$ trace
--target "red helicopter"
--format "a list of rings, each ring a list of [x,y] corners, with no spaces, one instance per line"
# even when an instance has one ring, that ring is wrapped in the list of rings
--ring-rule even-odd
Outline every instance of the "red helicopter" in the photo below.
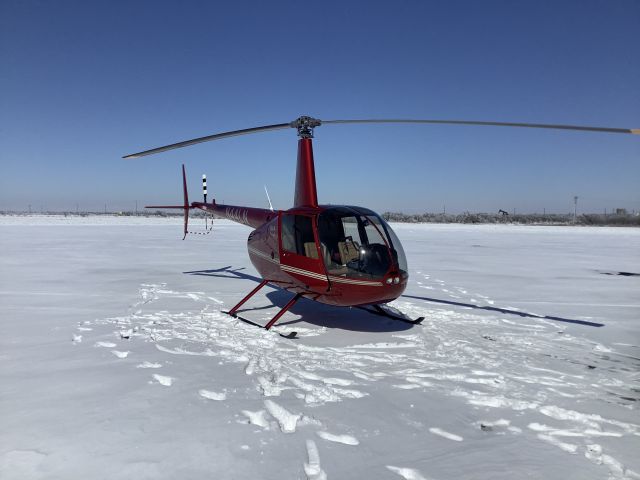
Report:
[[[227,137],[288,128],[295,128],[299,136],[294,206],[286,211],[219,204],[214,201],[207,203],[206,179],[203,175],[204,201],[189,203],[184,165],[182,166],[184,201],[183,205],[149,206],[145,208],[184,209],[184,239],[188,232],[189,209],[200,209],[218,218],[225,218],[254,228],[248,238],[248,252],[251,261],[263,280],[226,314],[268,330],[302,297],[330,305],[363,308],[371,313],[418,325],[425,317],[413,320],[392,313],[381,306],[398,298],[405,290],[409,277],[406,257],[399,239],[382,217],[367,208],[343,205],[318,205],[312,142],[314,128],[324,124],[400,123],[494,126],[572,130],[598,132],[640,134],[640,129],[630,129],[561,125],[456,120],[386,119],[373,120],[335,120],[323,121],[304,115],[291,122],[226,132],[185,141],[128,155],[122,158],[136,158]],[[295,294],[264,327],[236,314],[241,306],[267,284],[273,284]]]

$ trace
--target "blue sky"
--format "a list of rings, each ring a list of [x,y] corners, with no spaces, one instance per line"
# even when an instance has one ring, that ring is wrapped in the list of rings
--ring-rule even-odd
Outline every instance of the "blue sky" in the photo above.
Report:
[[[296,139],[293,129],[228,139],[135,160],[121,160],[125,154],[216,132],[289,121],[304,113],[323,119],[358,118],[436,118],[580,124],[640,129],[640,2],[634,0],[367,2],[56,1],[0,1],[0,209],[67,209],[122,210],[149,203],[181,201],[180,163],[186,163],[193,198],[199,198],[200,175],[208,173],[210,195],[227,203],[266,207],[263,184],[268,186],[275,208],[291,207],[295,172]],[[559,132],[481,127],[367,126],[320,126],[314,142],[320,202],[358,204],[380,211],[467,211],[478,211],[567,212],[573,209],[573,195],[580,195],[579,210],[599,212],[619,206],[640,211],[640,136]]]

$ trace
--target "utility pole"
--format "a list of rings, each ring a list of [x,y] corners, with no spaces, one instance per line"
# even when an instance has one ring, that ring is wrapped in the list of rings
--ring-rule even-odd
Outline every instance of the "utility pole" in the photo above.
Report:
[[[574,196],[574,223],[577,223],[577,208],[578,196]]]
[[[136,199],[135,206],[135,213],[137,217],[138,214],[138,202]]]
[[[29,205],[29,212],[30,216],[32,212],[32,207],[30,203]]]

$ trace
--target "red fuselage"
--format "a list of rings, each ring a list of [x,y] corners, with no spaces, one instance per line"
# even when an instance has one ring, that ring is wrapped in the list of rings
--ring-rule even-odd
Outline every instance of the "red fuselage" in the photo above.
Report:
[[[248,239],[248,252],[252,263],[264,279],[285,289],[323,303],[339,306],[355,306],[386,303],[399,297],[405,290],[408,278],[406,262],[399,240],[388,224],[372,211],[359,207],[318,205],[312,144],[311,138],[301,138],[298,143],[298,152],[294,208],[277,211],[247,207],[195,202],[190,205],[220,218],[225,218],[254,228]]]
[[[328,260],[325,239],[333,232],[319,227],[319,220],[325,214],[340,210],[364,212],[368,219],[376,214],[368,210],[355,207],[331,206],[303,207],[282,211],[275,211],[246,207],[193,202],[192,206],[210,213],[219,218],[225,218],[254,228],[248,239],[248,251],[251,262],[264,279],[294,293],[303,293],[305,297],[324,303],[339,306],[353,306],[386,303],[399,297],[406,288],[408,273],[394,259],[395,255],[388,255],[387,262],[378,262],[374,271],[370,272],[357,269],[358,260],[354,258],[350,263],[355,268],[349,268],[343,258],[333,262]],[[294,241],[287,247],[286,226],[290,219],[304,219],[311,228],[302,249],[296,249]],[[390,229],[385,223],[379,230],[369,230],[385,234],[384,228]],[[363,252],[367,247],[361,242],[355,242]],[[402,247],[394,243],[391,250],[396,251]],[[385,249],[380,247],[378,255],[384,257]],[[342,246],[345,242],[337,242]],[[344,236],[342,231],[337,233]]]

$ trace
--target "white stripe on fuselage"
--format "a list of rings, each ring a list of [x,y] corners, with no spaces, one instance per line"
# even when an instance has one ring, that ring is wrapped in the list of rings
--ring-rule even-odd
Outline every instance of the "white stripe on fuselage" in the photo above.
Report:
[[[291,266],[282,264],[277,257],[273,258],[269,255],[252,247],[248,247],[249,252],[254,254],[272,263],[279,265],[281,269],[286,272],[309,277],[317,280],[321,280],[327,282],[327,276],[325,275]],[[344,277],[340,277],[329,275],[329,280],[333,282],[347,284],[363,286],[374,286],[376,287],[383,286],[382,282],[369,281],[352,279]]]

